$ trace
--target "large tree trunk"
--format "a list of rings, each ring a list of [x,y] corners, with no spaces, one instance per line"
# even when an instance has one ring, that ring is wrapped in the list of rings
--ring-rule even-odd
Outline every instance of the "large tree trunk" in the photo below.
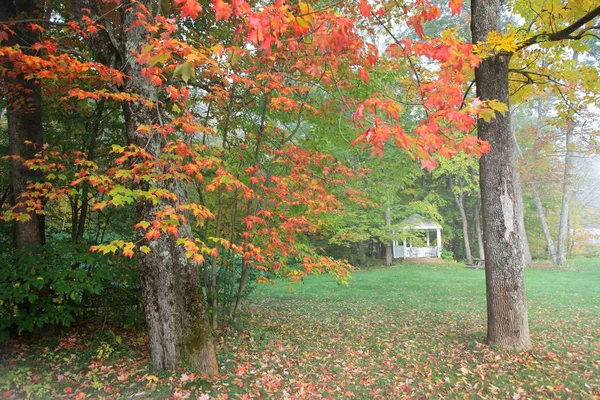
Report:
[[[40,82],[25,78],[26,73],[13,70],[13,73],[6,73],[5,78],[9,143],[10,155],[17,157],[21,160],[11,159],[10,179],[15,203],[19,204],[21,195],[25,192],[29,182],[39,179],[39,174],[24,166],[22,162],[33,158],[36,153],[41,150],[43,138],[41,109],[42,97]],[[45,220],[44,215],[26,211],[25,205],[17,207],[17,212],[28,213],[31,218],[27,221],[16,221],[15,226],[15,243],[18,248],[45,244]],[[30,18],[39,19],[43,14],[42,10],[37,9],[37,3],[33,0],[22,1],[1,1],[0,6],[0,20],[7,21],[14,19],[26,19]],[[34,54],[30,47],[41,39],[39,31],[35,31],[30,28],[28,23],[16,23],[9,26],[15,34],[9,34],[8,45],[12,46],[21,45],[25,54]],[[24,144],[27,140],[31,144]]]
[[[459,178],[460,188],[457,193],[454,189],[453,177],[449,176],[449,188],[454,197],[455,201],[461,217],[462,226],[463,230],[463,235],[465,250],[466,264],[472,264],[472,256],[470,247],[470,243],[468,231],[468,223],[466,214],[464,206],[464,185],[462,179],[463,178]]]
[[[478,119],[478,132],[480,138],[488,141],[491,145],[491,151],[480,159],[480,185],[483,214],[484,236],[488,325],[487,340],[488,344],[505,349],[520,350],[531,349],[524,279],[524,271],[522,255],[522,244],[519,233],[518,218],[515,201],[514,178],[514,156],[509,117],[498,113],[494,119],[487,123],[482,119]],[[496,99],[508,105],[509,101],[508,86],[508,68],[511,54],[501,53],[483,60],[475,72],[477,94],[482,101]],[[473,0],[472,5],[471,31],[474,43],[483,42],[491,31],[500,31],[500,0]]]
[[[389,267],[391,266],[393,259],[393,255],[392,242],[389,238],[387,239],[386,240],[386,245],[385,249],[386,253],[386,266]],[[389,229],[391,225],[391,212],[390,207],[386,207],[385,218],[385,225],[388,230],[386,231],[388,235],[390,234]]]

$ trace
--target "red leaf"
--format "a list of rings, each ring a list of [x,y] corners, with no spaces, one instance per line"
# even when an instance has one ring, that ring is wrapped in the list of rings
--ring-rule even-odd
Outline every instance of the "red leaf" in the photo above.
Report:
[[[432,157],[431,157],[427,160],[422,160],[421,163],[421,167],[422,169],[426,169],[429,171],[427,172],[432,172],[437,166],[438,168],[438,163],[436,159]]]
[[[449,6],[452,11],[452,14],[453,16],[459,13],[460,13],[462,6],[463,1],[461,0],[450,0],[449,2]]]
[[[182,5],[181,9],[181,13],[182,17],[189,17],[195,20],[198,16],[198,14],[202,12],[202,8],[199,3],[195,0],[175,0],[175,5]]]
[[[366,83],[370,82],[369,81],[369,76],[368,72],[364,68],[360,68],[358,71],[358,74],[362,80]]]
[[[361,15],[365,17],[369,17],[371,14],[371,8],[367,2],[366,0],[360,0],[360,4],[359,7]]]
[[[224,20],[228,20],[232,14],[233,10],[231,5],[226,3],[222,0],[215,0],[212,4],[212,6],[216,13],[216,20],[218,21],[222,19]]]

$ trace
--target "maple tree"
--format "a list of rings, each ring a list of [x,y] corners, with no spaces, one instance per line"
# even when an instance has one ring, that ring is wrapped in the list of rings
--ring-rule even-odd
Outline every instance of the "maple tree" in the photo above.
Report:
[[[242,262],[241,294],[251,268],[278,270],[282,275],[299,278],[309,273],[328,271],[344,280],[348,274],[349,265],[317,255],[314,250],[296,243],[296,236],[319,229],[319,215],[340,209],[342,203],[326,190],[357,174],[329,157],[291,145],[289,134],[263,119],[257,133],[248,132],[239,149],[248,149],[250,165],[230,172],[221,151],[197,141],[199,133],[222,132],[223,148],[230,149],[230,119],[217,127],[199,123],[188,107],[191,93],[187,83],[208,87],[203,101],[226,110],[235,89],[262,96],[263,109],[288,112],[298,109],[298,119],[306,106],[292,97],[306,95],[316,74],[324,81],[337,71],[344,54],[363,63],[363,47],[352,30],[351,21],[326,12],[304,17],[293,17],[300,11],[279,3],[254,13],[247,3],[236,3],[236,15],[249,22],[236,47],[179,40],[180,21],[197,17],[201,6],[193,1],[176,3],[177,8],[153,14],[155,2],[118,2],[103,4],[90,1],[76,1],[68,11],[82,24],[68,22],[60,36],[88,48],[98,61],[72,56],[59,49],[54,36],[43,42],[35,55],[25,55],[19,47],[3,46],[1,55],[7,59],[25,59],[23,68],[30,76],[43,77],[42,82],[56,82],[69,97],[82,101],[113,102],[121,105],[127,146],[113,144],[114,165],[103,169],[88,155],[77,153],[63,157],[54,150],[38,152],[33,160],[18,159],[24,166],[46,173],[46,182],[32,185],[4,215],[4,220],[28,218],[17,206],[35,210],[49,200],[71,197],[78,193],[87,200],[89,191],[99,194],[89,203],[74,206],[71,211],[73,234],[78,237],[88,206],[96,213],[112,207],[135,207],[135,241],[120,239],[94,245],[90,249],[106,254],[117,253],[137,259],[149,333],[151,354],[155,369],[174,368],[182,359],[209,376],[217,372],[208,312],[201,288],[197,265],[202,265],[212,306],[217,306],[216,264],[226,261],[220,254],[240,254]],[[274,55],[285,35],[302,55],[288,73],[307,77],[303,85],[291,86],[277,70],[285,55]],[[224,236],[224,194],[231,193],[234,204],[228,240]],[[308,32],[319,17],[330,35],[315,29],[313,41],[305,43],[300,34]],[[213,3],[216,21],[231,16],[222,2]],[[244,70],[235,68],[242,56],[254,56],[254,62]],[[199,187],[200,202],[189,202],[188,185]],[[212,211],[202,197],[217,191],[217,205]],[[333,38],[337,38],[336,54],[323,52]],[[52,170],[65,171],[74,165],[75,175],[53,174]],[[360,193],[347,191],[344,196],[360,202]],[[215,220],[214,235],[201,230]],[[237,211],[245,200],[245,216],[235,216]],[[298,261],[299,268],[288,268],[289,260]],[[244,224],[245,230],[236,231],[237,219]],[[247,48],[247,40],[261,48]],[[199,237],[193,232],[194,225],[200,228]],[[327,178],[314,179],[316,172]],[[244,150],[236,155],[244,160]],[[10,21],[6,28],[19,23]],[[350,71],[346,64],[340,70]]]

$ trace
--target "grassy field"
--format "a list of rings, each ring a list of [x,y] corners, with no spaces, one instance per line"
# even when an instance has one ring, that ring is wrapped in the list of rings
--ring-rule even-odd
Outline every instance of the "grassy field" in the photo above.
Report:
[[[0,364],[0,392],[5,397],[64,398],[199,398],[203,399],[296,398],[372,399],[377,398],[547,398],[600,399],[600,259],[573,260],[567,269],[530,268],[525,272],[534,349],[526,353],[499,352],[482,344],[486,332],[484,271],[467,269],[462,264],[398,264],[391,268],[356,272],[349,286],[339,286],[328,276],[312,277],[299,284],[262,285],[255,291],[253,302],[246,308],[234,326],[217,332],[221,377],[208,382],[188,371],[153,374],[144,355],[146,339],[142,332],[115,329],[101,333],[94,332],[95,327],[83,326],[67,332],[59,339],[49,339],[41,343],[17,342],[4,350]]]

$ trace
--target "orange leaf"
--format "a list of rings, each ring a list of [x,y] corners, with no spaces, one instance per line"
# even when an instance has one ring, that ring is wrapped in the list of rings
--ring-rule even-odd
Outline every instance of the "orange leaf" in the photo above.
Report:
[[[453,16],[459,13],[460,13],[462,6],[463,1],[461,0],[450,0],[449,2],[449,6],[452,11],[452,14]]]
[[[195,20],[198,16],[198,14],[202,12],[202,8],[199,3],[195,0],[175,0],[175,5],[182,5],[181,9],[181,13],[182,17],[189,17]]]
[[[360,4],[359,7],[361,15],[365,17],[369,17],[371,14],[371,8],[369,4],[368,4],[366,0],[360,0]]]
[[[366,83],[370,82],[369,81],[369,75],[367,70],[363,68],[361,68],[358,70],[358,74],[362,80]]]
[[[222,19],[224,20],[228,20],[232,14],[233,10],[232,11],[232,6],[226,3],[222,0],[215,0],[212,4],[212,6],[216,13],[216,20],[218,21]]]

